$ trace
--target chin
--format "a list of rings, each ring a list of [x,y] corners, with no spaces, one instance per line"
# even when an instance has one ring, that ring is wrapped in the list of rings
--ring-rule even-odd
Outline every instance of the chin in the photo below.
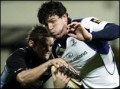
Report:
[[[48,60],[50,56],[46,56],[45,59]]]
[[[61,38],[60,36],[58,37],[54,37],[58,39]]]
[[[64,36],[62,34],[55,37],[56,38],[62,38]]]

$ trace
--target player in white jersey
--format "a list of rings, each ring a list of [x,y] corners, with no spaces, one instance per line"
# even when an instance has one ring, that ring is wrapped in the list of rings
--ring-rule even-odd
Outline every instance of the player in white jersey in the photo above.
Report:
[[[111,47],[109,50],[108,54],[101,54],[97,53],[97,51],[93,49],[88,45],[85,42],[77,40],[77,39],[70,37],[69,37],[66,42],[67,42],[65,51],[63,55],[62,54],[62,58],[63,58],[78,71],[79,71],[79,77],[78,77],[80,81],[81,82],[77,82],[78,84],[82,83],[85,88],[113,88],[119,85],[119,77],[116,65],[114,58],[114,56],[111,50]]]
[[[38,15],[39,22],[43,24],[48,28],[51,33],[56,39],[56,41],[53,47],[53,55],[56,57],[58,57],[58,53],[60,58],[62,54],[66,61],[67,61],[80,72],[80,78],[81,78],[79,83],[83,85],[85,89],[86,88],[115,88],[119,87],[119,76],[118,72],[112,51],[110,46],[107,41],[111,41],[120,37],[119,30],[119,26],[113,23],[108,22],[104,21],[100,21],[100,20],[94,17],[89,17],[81,19],[76,19],[71,22],[69,18],[68,17],[67,11],[66,9],[61,2],[45,2],[47,3],[43,3],[41,7],[39,8]],[[67,57],[68,53],[70,57]],[[75,45],[77,46],[72,46]],[[62,50],[63,52],[60,51]],[[65,49],[65,53],[64,51]]]

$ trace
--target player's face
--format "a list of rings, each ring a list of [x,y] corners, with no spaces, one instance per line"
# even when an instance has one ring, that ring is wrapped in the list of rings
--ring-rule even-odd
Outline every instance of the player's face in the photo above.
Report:
[[[56,15],[55,15],[48,17],[47,24],[47,26],[52,35],[56,38],[60,38],[64,36],[65,34],[66,36],[67,30],[67,15],[65,14],[61,17],[60,17]]]
[[[42,46],[38,46],[40,45],[36,46],[36,51],[35,49],[36,52],[40,57],[41,58],[45,60],[48,60],[51,54],[51,49],[53,45],[54,41],[54,38],[50,37],[46,37],[46,41],[43,45],[42,43]]]

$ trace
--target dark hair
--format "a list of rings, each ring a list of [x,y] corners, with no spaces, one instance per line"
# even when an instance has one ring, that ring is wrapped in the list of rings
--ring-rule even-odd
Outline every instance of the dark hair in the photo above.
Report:
[[[27,41],[31,40],[34,41],[35,45],[37,45],[38,43],[38,45],[43,43],[43,40],[45,43],[46,37],[52,37],[48,31],[46,27],[45,29],[45,27],[41,25],[42,26],[37,25],[33,27],[32,28],[28,33]]]
[[[57,2],[53,1],[55,2],[46,2],[42,4],[41,9],[40,7],[37,15],[37,16],[40,23],[45,25],[46,24],[46,20],[47,20],[49,16],[58,15],[60,17],[64,14],[65,14],[67,10],[66,9],[61,2]]]

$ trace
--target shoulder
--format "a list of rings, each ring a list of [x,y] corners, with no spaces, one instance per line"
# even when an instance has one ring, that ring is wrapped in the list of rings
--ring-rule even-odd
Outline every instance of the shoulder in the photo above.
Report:
[[[16,50],[12,53],[10,55],[7,60],[7,64],[9,62],[16,61],[16,59],[24,59],[26,54],[26,48],[20,48]]]
[[[87,18],[83,18],[80,22],[84,28],[85,27],[87,30],[88,28],[90,32],[97,31],[101,31],[99,30],[105,29],[103,28],[107,25],[105,24],[112,23],[107,21],[101,20],[99,18],[93,17],[85,17]]]
[[[92,23],[99,24],[103,22],[107,22],[108,21],[104,21],[99,18],[95,17],[84,17],[86,18],[82,18],[74,19],[71,21],[76,22],[74,21],[79,22],[82,24],[87,24]],[[109,23],[111,23],[110,21]]]
[[[102,21],[98,18],[96,17],[86,17],[84,18],[79,18],[71,20],[74,22],[74,21],[81,22],[87,21],[98,22],[98,23]]]
[[[27,47],[23,48],[20,48],[14,51],[11,55],[11,56],[14,55],[24,55],[26,52]]]
[[[72,22],[79,22],[88,21],[92,21],[90,20],[94,18],[98,19],[95,17],[84,17],[86,18],[81,18],[73,19]]]
[[[90,24],[94,22],[96,21],[94,20],[99,21],[101,21],[97,19],[99,18],[93,17],[84,17],[86,18],[82,18],[74,19],[73,22],[80,22],[86,29],[90,29]]]

